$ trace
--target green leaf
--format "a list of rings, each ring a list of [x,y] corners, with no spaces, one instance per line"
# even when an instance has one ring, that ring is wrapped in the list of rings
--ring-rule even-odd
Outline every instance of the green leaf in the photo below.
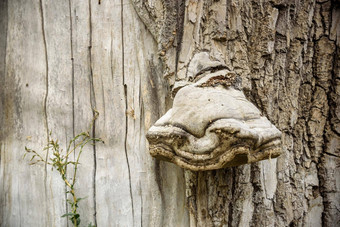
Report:
[[[97,141],[103,141],[99,138],[92,138],[89,133],[99,114],[97,110],[93,109],[95,115],[90,125],[89,130],[81,133],[71,139],[66,150],[62,149],[58,139],[52,139],[52,131],[48,132],[50,136],[46,146],[42,149],[52,152],[51,153],[50,157],[45,160],[42,156],[34,150],[30,149],[25,146],[25,153],[22,158],[25,158],[27,153],[32,153],[32,156],[30,156],[30,165],[33,165],[37,163],[42,162],[46,164],[51,165],[52,170],[55,168],[59,173],[62,179],[65,183],[68,190],[66,193],[72,195],[74,199],[76,195],[74,191],[74,186],[76,179],[72,179],[68,180],[66,172],[67,168],[72,168],[75,173],[77,172],[77,166],[80,165],[79,158],[83,151],[83,147],[87,144],[92,142],[93,144]],[[81,200],[88,198],[86,197],[82,198],[77,198],[76,201],[67,198],[67,202],[73,211],[65,214],[60,217],[67,217],[75,226],[79,226],[80,222],[80,216],[77,212],[78,204]],[[76,161],[69,161],[68,159],[71,152],[78,156],[77,157]],[[91,223],[87,226],[92,227],[96,227]],[[76,174],[74,174],[74,178],[76,178]]]
[[[77,163],[73,161],[69,161],[68,163],[67,161],[67,164],[71,164],[75,165]]]
[[[77,199],[77,203],[80,201],[88,198],[88,196],[85,197],[81,198],[79,198]]]
[[[33,155],[30,160],[31,161],[37,156],[35,155]]]
[[[61,217],[74,216],[74,214],[72,213],[67,213],[61,216]]]

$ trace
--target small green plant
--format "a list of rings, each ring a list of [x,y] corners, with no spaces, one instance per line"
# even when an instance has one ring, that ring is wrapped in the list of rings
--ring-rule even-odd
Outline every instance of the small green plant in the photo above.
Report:
[[[67,193],[71,195],[72,199],[67,199],[68,204],[70,205],[71,211],[61,216],[62,217],[68,217],[75,227],[79,226],[80,222],[80,215],[77,210],[79,202],[86,198],[81,198],[76,195],[75,189],[75,185],[77,177],[77,173],[80,157],[83,151],[84,146],[89,143],[93,143],[97,141],[103,141],[99,138],[94,138],[90,136],[90,131],[93,125],[99,114],[94,109],[95,115],[90,126],[88,131],[80,133],[70,140],[66,151],[60,148],[58,140],[50,139],[49,140],[46,147],[43,148],[43,151],[47,152],[52,151],[51,158],[47,159],[42,156],[34,150],[25,147],[25,151],[24,157],[28,154],[32,155],[29,165],[34,165],[41,162],[48,165],[52,166],[52,170],[55,169],[58,171],[61,178],[65,184],[67,188],[66,194]],[[67,175],[67,171],[69,166],[73,167],[73,177],[69,178]],[[70,161],[70,154],[75,154],[75,161]],[[88,225],[92,227],[94,225],[90,224]],[[50,135],[51,138],[51,132]]]

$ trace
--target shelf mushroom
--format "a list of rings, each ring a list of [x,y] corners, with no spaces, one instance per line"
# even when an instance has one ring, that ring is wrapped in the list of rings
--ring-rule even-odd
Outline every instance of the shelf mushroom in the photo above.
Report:
[[[200,53],[192,60],[188,71],[192,74],[186,82],[184,86],[174,89],[176,93],[172,108],[151,127],[147,134],[150,154],[156,158],[174,163],[183,168],[195,171],[211,170],[251,163],[280,156],[281,150],[281,133],[251,102],[247,100],[243,92],[240,88],[240,78],[221,64],[215,64],[207,59],[207,53]]]

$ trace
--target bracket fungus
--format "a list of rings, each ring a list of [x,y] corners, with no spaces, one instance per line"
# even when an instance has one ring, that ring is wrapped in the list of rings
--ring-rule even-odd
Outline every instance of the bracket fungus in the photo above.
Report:
[[[281,152],[281,133],[251,102],[247,100],[243,92],[240,88],[240,81],[239,77],[222,65],[211,67],[212,64],[204,64],[210,67],[202,67],[202,61],[198,68],[188,80],[183,87],[177,88],[172,108],[151,127],[147,134],[150,154],[156,158],[174,163],[183,168],[195,171],[211,170],[240,165],[277,157]],[[204,53],[199,58],[203,59]]]

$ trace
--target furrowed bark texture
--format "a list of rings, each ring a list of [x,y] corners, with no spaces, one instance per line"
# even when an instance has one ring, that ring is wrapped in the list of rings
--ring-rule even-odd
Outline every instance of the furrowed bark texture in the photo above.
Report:
[[[87,146],[82,154],[76,189],[81,197],[87,197],[79,206],[83,225],[91,223],[100,226],[335,226],[340,220],[340,2],[328,0],[266,1],[215,0],[199,1],[141,1],[151,14],[141,14],[129,1],[117,0],[60,1],[44,0],[36,1],[0,0],[0,111],[0,209],[0,226],[72,226],[61,215],[67,212],[66,190],[56,171],[42,165],[29,166],[27,159],[22,159],[25,146],[40,151],[50,137],[49,132],[65,147],[70,138],[87,128],[93,116],[93,108],[100,114],[91,133],[106,142]],[[185,78],[188,63],[197,51],[205,51],[242,77],[244,93],[283,134],[283,154],[279,158],[238,167],[202,172],[185,171],[174,165],[151,158],[145,136],[146,130],[171,107],[170,89],[176,80]],[[152,18],[161,18],[158,13],[174,8],[173,14],[162,19],[168,22],[162,28],[163,32],[159,41]]]
[[[331,226],[339,222],[340,181],[339,168],[339,75],[339,3],[328,1],[248,1],[204,1],[202,13],[202,21],[209,21],[200,28],[203,37],[203,45],[217,58],[220,53],[229,67],[242,76],[244,92],[283,133],[283,155],[276,160],[270,160],[230,169],[193,173],[187,173],[188,206],[193,214],[191,221],[193,226]],[[182,48],[186,47],[186,38],[184,34]],[[188,7],[195,5],[196,1],[189,1]],[[204,40],[208,36],[208,41]]]

